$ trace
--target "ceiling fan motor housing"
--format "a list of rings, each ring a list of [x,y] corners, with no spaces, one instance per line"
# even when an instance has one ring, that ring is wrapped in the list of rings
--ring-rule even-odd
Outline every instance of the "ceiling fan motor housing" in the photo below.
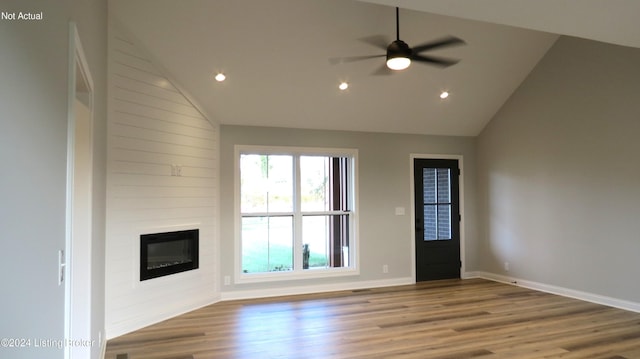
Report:
[[[404,41],[400,40],[394,40],[387,48],[387,54],[386,58],[387,60],[399,57],[410,58],[412,57],[412,51],[408,45]]]

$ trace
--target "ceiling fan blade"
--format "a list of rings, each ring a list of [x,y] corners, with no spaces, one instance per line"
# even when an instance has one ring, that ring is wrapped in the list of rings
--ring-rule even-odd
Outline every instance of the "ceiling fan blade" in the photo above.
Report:
[[[416,46],[411,49],[416,54],[428,50],[444,47],[465,44],[465,41],[453,36],[449,36],[444,38],[433,41]]]
[[[411,58],[413,61],[427,63],[441,67],[448,67],[457,64],[460,60],[440,58],[438,57],[418,55],[414,54]]]
[[[366,37],[358,39],[361,41],[376,47],[380,49],[385,50],[387,49],[387,47],[391,41],[385,36],[381,35],[375,35]]]
[[[359,61],[366,60],[374,58],[385,57],[386,55],[387,54],[383,54],[379,55],[370,55],[360,56],[340,57],[330,58],[329,61],[331,65],[335,65],[345,63],[349,63]]]
[[[393,74],[393,70],[389,69],[386,64],[385,62],[383,65],[382,65],[373,72],[372,71],[372,75],[380,76],[384,76]]]

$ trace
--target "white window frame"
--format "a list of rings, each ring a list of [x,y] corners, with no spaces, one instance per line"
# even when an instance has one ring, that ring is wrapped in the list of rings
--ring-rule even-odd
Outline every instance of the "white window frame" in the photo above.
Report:
[[[234,283],[249,283],[296,280],[301,279],[334,277],[359,275],[359,238],[358,173],[358,150],[345,148],[319,148],[276,146],[234,145],[234,228],[235,240],[234,253],[235,261],[235,270]],[[353,204],[350,213],[349,266],[336,268],[299,269],[302,265],[302,256],[301,251],[294,251],[294,269],[290,271],[283,271],[256,273],[244,273],[242,269],[242,244],[241,240],[242,222],[240,186],[240,157],[244,154],[283,155],[302,156],[320,156],[347,157],[351,159],[351,177],[353,194],[351,200]],[[301,223],[302,213],[300,206],[299,199],[295,198],[294,214],[294,248],[302,248],[302,229]],[[300,188],[300,169],[294,162],[295,181],[294,186]],[[305,212],[306,216],[311,213]]]

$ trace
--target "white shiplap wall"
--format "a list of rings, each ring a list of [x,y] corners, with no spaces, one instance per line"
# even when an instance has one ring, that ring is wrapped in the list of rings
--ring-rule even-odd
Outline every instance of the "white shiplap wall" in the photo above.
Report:
[[[109,51],[107,219],[106,256],[106,338],[112,338],[179,314],[216,301],[219,295],[216,272],[218,183],[218,126],[210,122],[161,72],[141,46],[116,23],[111,23],[109,33]],[[200,228],[200,268],[196,270],[139,282],[139,234],[188,229]],[[175,176],[176,166],[181,166],[180,176]]]

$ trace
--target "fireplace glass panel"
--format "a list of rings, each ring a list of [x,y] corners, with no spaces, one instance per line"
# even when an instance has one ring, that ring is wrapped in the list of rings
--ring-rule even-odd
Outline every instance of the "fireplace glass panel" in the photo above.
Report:
[[[148,244],[147,248],[148,252],[147,269],[148,270],[191,262],[192,261],[191,248],[191,244],[189,240],[180,240],[168,242],[152,243]]]

